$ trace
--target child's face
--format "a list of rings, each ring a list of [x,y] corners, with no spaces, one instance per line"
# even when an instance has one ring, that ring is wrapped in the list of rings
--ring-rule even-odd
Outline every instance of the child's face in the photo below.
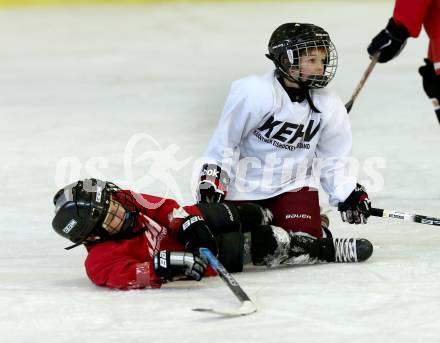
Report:
[[[87,239],[87,241],[92,242],[107,236],[112,236],[119,233],[121,230],[125,221],[126,209],[117,201],[111,199],[107,211],[105,218],[101,226],[94,230],[91,235]]]
[[[110,235],[114,235],[120,231],[123,225],[126,212],[125,208],[117,201],[111,200],[110,202],[108,211],[103,223],[102,226]]]
[[[305,80],[317,76],[323,76],[325,71],[325,66],[327,55],[325,49],[319,48],[308,48],[299,58],[299,69],[294,67],[290,68],[289,72],[291,76],[295,79]]]

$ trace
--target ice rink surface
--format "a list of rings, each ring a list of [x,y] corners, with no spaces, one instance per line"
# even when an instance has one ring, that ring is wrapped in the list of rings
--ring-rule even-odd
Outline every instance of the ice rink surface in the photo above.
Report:
[[[81,247],[68,252],[62,249],[69,243],[52,232],[53,194],[62,185],[78,178],[94,176],[115,181],[130,187],[142,186],[142,191],[164,195],[167,180],[178,185],[169,195],[187,204],[192,202],[190,183],[192,165],[202,153],[215,126],[232,81],[250,74],[262,74],[273,67],[264,56],[269,36],[279,24],[290,21],[311,22],[329,29],[339,53],[339,69],[330,86],[345,102],[349,99],[369,61],[365,49],[372,37],[384,27],[392,12],[392,2],[324,2],[294,3],[122,6],[25,9],[0,10],[0,136],[2,189],[0,193],[0,343],[34,342],[159,342],[163,343],[278,342],[438,342],[440,331],[440,230],[433,226],[371,218],[368,226],[356,227],[341,223],[337,212],[331,212],[331,227],[335,236],[369,238],[376,248],[371,259],[363,264],[335,264],[269,269],[250,268],[235,277],[257,305],[259,312],[248,317],[225,319],[191,311],[192,307],[231,306],[238,304],[232,294],[218,278],[170,284],[159,290],[115,291],[94,287],[86,277],[83,266],[85,250]],[[351,112],[354,141],[353,155],[363,164],[367,160],[379,161],[382,186],[369,185],[373,206],[440,216],[438,178],[440,129],[416,71],[426,54],[427,38],[423,32],[418,40],[411,39],[398,60],[376,67]],[[368,185],[371,180],[361,171],[360,181]],[[141,156],[146,151],[154,151],[156,155]],[[326,196],[322,193],[321,202],[326,205]]]

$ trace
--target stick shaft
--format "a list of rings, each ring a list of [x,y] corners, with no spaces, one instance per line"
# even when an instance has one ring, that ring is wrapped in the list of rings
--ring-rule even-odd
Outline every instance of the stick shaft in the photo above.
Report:
[[[440,218],[431,217],[423,215],[406,213],[407,212],[400,212],[392,210],[382,209],[376,208],[372,208],[370,212],[371,216],[390,218],[397,219],[419,223],[429,225],[440,226]]]
[[[225,268],[211,252],[208,248],[200,248],[200,253],[208,262],[214,270],[218,273],[221,278],[231,290],[234,294],[239,300],[242,304],[244,301],[250,301],[250,299],[235,279]]]
[[[375,54],[372,58],[360,81],[357,86],[353,94],[350,99],[345,106],[347,110],[348,114],[349,113],[353,105],[355,100],[359,94],[369,76],[374,68],[374,67],[378,61],[379,55],[380,54]]]

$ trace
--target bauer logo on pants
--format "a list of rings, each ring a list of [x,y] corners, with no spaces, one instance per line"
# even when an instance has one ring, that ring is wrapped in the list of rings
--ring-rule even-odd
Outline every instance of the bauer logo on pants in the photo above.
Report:
[[[286,214],[286,219],[306,219],[310,220],[313,218],[310,215],[306,214],[298,214],[294,213],[292,214]]]

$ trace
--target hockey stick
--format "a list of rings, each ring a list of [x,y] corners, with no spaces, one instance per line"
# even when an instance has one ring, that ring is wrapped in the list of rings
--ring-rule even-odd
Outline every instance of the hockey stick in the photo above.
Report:
[[[430,217],[422,215],[406,213],[404,212],[398,212],[393,210],[389,210],[376,208],[371,208],[371,213],[370,211],[371,216],[390,218],[399,219],[407,221],[410,221],[423,224],[430,225],[440,226],[440,218]]]
[[[357,86],[352,96],[348,102],[345,105],[348,114],[350,112],[355,100],[363,87],[374,67],[378,61],[379,55],[379,53],[376,53],[372,58],[360,81]]]
[[[208,248],[200,248],[200,252],[201,256],[205,258],[209,263],[214,270],[218,273],[221,278],[231,290],[241,303],[241,307],[234,309],[219,309],[209,308],[211,309],[200,308],[192,309],[195,311],[208,312],[228,316],[241,316],[250,314],[256,312],[257,308],[230,273],[223,266],[211,252]]]

